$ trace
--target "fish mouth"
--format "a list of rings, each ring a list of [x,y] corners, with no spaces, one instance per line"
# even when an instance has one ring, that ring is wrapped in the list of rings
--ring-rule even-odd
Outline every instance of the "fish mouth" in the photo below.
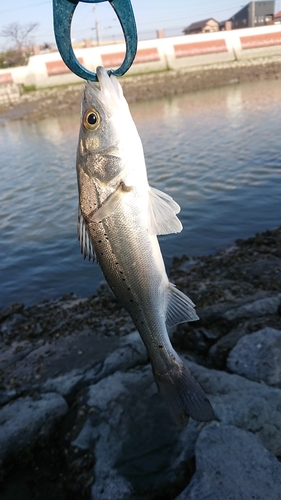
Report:
[[[113,74],[109,76],[107,70],[99,65],[96,70],[98,81],[98,83],[90,81],[87,81],[84,91],[84,103],[91,106],[96,104],[96,100],[101,105],[107,115],[111,116],[117,108],[123,107],[125,102],[126,103],[121,86],[117,79]]]

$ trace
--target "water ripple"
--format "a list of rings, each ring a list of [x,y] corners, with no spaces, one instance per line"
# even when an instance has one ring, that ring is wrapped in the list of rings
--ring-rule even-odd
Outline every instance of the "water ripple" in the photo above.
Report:
[[[168,267],[173,256],[184,254],[195,255],[208,253],[232,243],[235,238],[247,236],[255,232],[280,225],[281,192],[280,177],[281,172],[280,143],[281,118],[280,107],[280,82],[272,81],[199,92],[172,98],[133,104],[131,109],[144,145],[149,179],[152,185],[172,195],[182,208],[180,215],[185,230],[180,234],[161,237],[160,242]],[[70,291],[87,295],[94,292],[102,277],[99,267],[83,261],[79,252],[76,231],[77,205],[77,190],[75,160],[79,123],[78,115],[44,120],[38,123],[16,122],[2,125],[0,137],[1,171],[0,196],[0,238],[1,308],[18,299],[32,304],[40,299],[52,298]]]

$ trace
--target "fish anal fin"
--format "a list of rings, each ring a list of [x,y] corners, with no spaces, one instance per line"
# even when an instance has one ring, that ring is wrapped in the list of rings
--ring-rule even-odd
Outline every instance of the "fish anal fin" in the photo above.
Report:
[[[88,230],[86,222],[81,211],[80,205],[78,208],[78,239],[80,242],[80,246],[81,254],[83,254],[85,260],[87,257],[88,259],[93,261],[97,259],[96,258],[94,247]]]
[[[214,412],[212,406],[202,388],[182,361],[178,362],[168,372],[163,375],[154,376],[160,392],[164,400],[167,405],[171,415],[176,424],[181,428],[185,427],[187,425],[190,415],[194,420],[206,422],[212,420],[214,417]]]
[[[177,233],[182,230],[182,224],[175,214],[179,213],[180,209],[179,205],[172,199],[172,197],[155,188],[150,187],[149,192],[149,219],[148,230],[150,234],[161,235],[166,234]]]
[[[177,324],[191,321],[195,321],[199,319],[194,308],[195,304],[191,300],[189,297],[179,290],[171,283],[169,283],[169,291],[167,308],[166,317],[166,321],[167,327],[171,327]]]

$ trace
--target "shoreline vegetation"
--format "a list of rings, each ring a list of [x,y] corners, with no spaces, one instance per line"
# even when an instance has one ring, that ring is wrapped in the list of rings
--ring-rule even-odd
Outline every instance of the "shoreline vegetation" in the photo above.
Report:
[[[129,103],[146,100],[171,96],[179,94],[229,85],[262,80],[281,79],[281,56],[276,56],[242,60],[232,62],[213,64],[185,69],[151,73],[122,77],[121,81],[125,97]],[[39,120],[49,117],[56,117],[70,112],[80,114],[80,109],[82,90],[85,82],[66,86],[56,87],[27,91],[23,92],[19,101],[9,105],[0,107],[0,122],[15,120]]]

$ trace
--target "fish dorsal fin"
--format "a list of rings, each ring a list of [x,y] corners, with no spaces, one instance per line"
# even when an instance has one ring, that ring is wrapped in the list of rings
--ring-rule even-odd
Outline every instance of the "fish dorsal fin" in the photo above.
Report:
[[[198,320],[199,319],[196,313],[194,308],[195,304],[191,300],[191,299],[182,292],[175,287],[176,286],[169,282],[169,290],[168,303],[166,315],[166,321],[167,327],[171,327],[181,323]]]
[[[172,197],[161,191],[155,188],[150,187],[149,192],[149,219],[148,230],[150,234],[160,235],[180,232],[182,229],[182,225],[176,215],[180,210],[179,206],[172,198]]]
[[[78,239],[80,242],[80,246],[81,254],[83,254],[84,258],[88,258],[90,260],[94,261],[96,258],[94,247],[91,240],[86,223],[86,222],[81,212],[80,205],[78,208]]]

